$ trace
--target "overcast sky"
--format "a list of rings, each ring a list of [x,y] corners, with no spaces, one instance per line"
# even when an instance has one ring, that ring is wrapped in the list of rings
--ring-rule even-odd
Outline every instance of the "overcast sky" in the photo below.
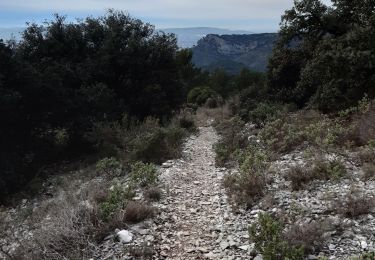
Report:
[[[153,24],[158,28],[185,27],[197,27],[204,26],[225,28],[232,29],[241,29],[250,30],[256,32],[268,32],[277,31],[278,26],[281,14],[287,9],[293,6],[293,0],[0,0],[0,27],[9,27],[24,26],[26,22],[41,22],[46,19],[50,19],[53,13],[57,13],[67,15],[70,21],[76,18],[83,18],[89,16],[97,16],[103,14],[107,8],[112,8],[129,12],[132,16]],[[322,0],[327,4],[331,0]]]

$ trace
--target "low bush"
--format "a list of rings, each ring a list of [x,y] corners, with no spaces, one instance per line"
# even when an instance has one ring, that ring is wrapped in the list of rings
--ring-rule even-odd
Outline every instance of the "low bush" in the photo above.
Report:
[[[123,186],[119,184],[116,184],[111,187],[107,198],[99,204],[100,213],[101,217],[104,221],[109,221],[118,210],[124,207],[126,204],[135,194],[133,190],[132,186],[123,187]]]
[[[305,185],[315,180],[336,180],[342,177],[346,174],[346,168],[340,160],[326,161],[320,158],[315,158],[311,163],[313,167],[304,167],[300,166],[292,167],[286,174],[286,178],[291,182],[291,186],[292,190],[299,190],[305,187]]]
[[[284,240],[283,233],[283,225],[278,221],[269,215],[267,214],[260,214],[259,217],[258,222],[250,226],[249,231],[251,241],[255,243],[255,249],[262,255],[264,260],[282,260],[286,259],[297,260],[303,259],[304,253],[304,249],[302,245],[294,246],[295,245],[290,245]]]
[[[374,180],[375,178],[375,164],[373,163],[367,163],[365,164],[364,164],[362,168],[364,173],[363,177],[366,181],[370,180]]]
[[[344,146],[352,145],[354,138],[352,134],[354,126],[351,125],[338,119],[331,119],[314,111],[305,110],[297,113],[285,114],[277,119],[266,124],[259,133],[260,136],[269,150],[277,154],[282,154],[290,152],[302,146],[309,146],[314,147],[326,152]]]
[[[304,167],[300,166],[296,166],[289,169],[286,175],[287,180],[291,181],[291,186],[292,190],[298,190],[302,189],[305,185],[313,180],[312,176],[309,172],[309,170]]]
[[[120,158],[125,163],[140,161],[157,163],[161,163],[169,159],[172,159],[180,156],[184,139],[189,133],[195,131],[195,126],[192,117],[185,114],[178,114],[177,119],[173,119],[169,125],[164,127],[160,125],[159,120],[152,118],[147,118],[141,122],[129,118],[124,116],[122,122],[96,124],[90,132],[86,134],[86,139],[95,144],[98,152],[103,156]]]
[[[161,189],[157,187],[152,187],[148,188],[145,192],[145,197],[150,200],[153,201],[159,201],[161,199],[162,193]]]
[[[130,177],[132,182],[143,187],[144,187],[156,184],[157,180],[158,180],[157,171],[156,167],[152,164],[145,163],[141,162],[135,162],[131,167]]]
[[[283,237],[290,247],[299,248],[304,248],[304,254],[312,253],[318,249],[319,249],[322,244],[324,240],[324,234],[327,230],[326,223],[312,222],[310,223],[294,224],[287,230],[283,233]]]
[[[334,206],[334,211],[345,216],[345,217],[349,217],[353,218],[362,215],[366,214],[371,213],[375,206],[375,197],[368,196],[364,192],[357,189],[353,189],[343,198],[339,199],[335,201]]]
[[[261,102],[256,104],[256,107],[249,112],[248,117],[249,121],[256,124],[260,126],[264,125],[266,122],[274,120],[280,116],[283,112],[284,108],[282,105],[274,103],[269,103]]]
[[[227,163],[232,161],[235,157],[235,152],[246,147],[247,143],[247,136],[243,133],[244,123],[239,117],[234,117],[230,119],[222,121],[221,123],[216,126],[217,131],[221,136],[221,140],[216,144],[214,148],[216,153],[215,163],[219,166],[223,166]]]
[[[256,202],[264,195],[267,182],[266,171],[268,167],[267,157],[263,151],[255,146],[249,146],[243,154],[239,155],[239,159],[240,167],[239,172],[231,175],[227,175],[224,181],[224,185],[227,189],[231,197],[238,203],[244,204],[248,207],[251,207]]]
[[[208,99],[213,99],[217,98],[218,94],[208,86],[200,86],[202,87],[197,87],[192,89],[188,94],[187,98],[187,102],[199,105],[199,106],[205,104]]]
[[[375,157],[375,149],[373,147],[369,146],[363,146],[365,147],[361,147],[358,152],[358,156],[362,164],[368,163],[372,163]]]
[[[366,252],[361,255],[359,256],[352,257],[352,260],[374,260],[375,258],[375,252]]]
[[[146,219],[153,216],[155,213],[155,209],[147,205],[140,202],[138,202],[130,201],[126,206],[124,212],[125,210],[124,217],[124,221],[131,223],[137,223]]]
[[[99,173],[103,173],[109,176],[113,176],[117,174],[121,173],[122,167],[121,163],[116,159],[113,157],[109,157],[111,158],[106,158],[102,159],[96,163],[96,168]]]
[[[313,163],[312,173],[311,174],[317,178],[315,179],[330,180],[336,180],[346,175],[347,172],[345,167],[342,161],[337,159],[331,161],[327,161],[320,159],[316,159]]]

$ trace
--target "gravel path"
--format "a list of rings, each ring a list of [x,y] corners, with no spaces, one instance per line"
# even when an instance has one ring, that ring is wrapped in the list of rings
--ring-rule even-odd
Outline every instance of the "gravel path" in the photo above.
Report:
[[[222,179],[225,174],[226,169],[219,169],[215,167],[215,156],[212,145],[219,139],[213,127],[201,127],[198,136],[194,136],[187,141],[184,151],[185,159],[164,163],[160,179],[165,185],[166,196],[161,203],[161,213],[157,221],[158,225],[155,236],[158,242],[156,246],[156,259],[249,259],[249,252],[247,226],[247,222],[241,214],[233,214],[222,186]]]

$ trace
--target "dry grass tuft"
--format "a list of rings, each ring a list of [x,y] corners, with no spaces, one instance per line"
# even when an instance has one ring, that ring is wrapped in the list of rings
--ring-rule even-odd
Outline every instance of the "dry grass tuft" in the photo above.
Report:
[[[125,209],[124,216],[124,221],[131,223],[137,223],[142,221],[155,215],[155,210],[154,208],[139,202],[130,201],[127,205]]]
[[[283,235],[284,238],[290,246],[297,247],[303,247],[305,254],[313,252],[316,249],[320,247],[324,240],[323,234],[329,229],[328,223],[310,222],[312,223],[295,224],[290,227]]]
[[[149,200],[154,201],[159,201],[161,199],[162,193],[161,189],[157,187],[151,187],[147,189],[145,193],[145,197]]]
[[[335,201],[334,206],[334,211],[347,217],[354,218],[366,214],[371,213],[375,207],[375,197],[371,197],[364,193],[364,192],[357,189],[353,189],[343,198],[339,199]]]

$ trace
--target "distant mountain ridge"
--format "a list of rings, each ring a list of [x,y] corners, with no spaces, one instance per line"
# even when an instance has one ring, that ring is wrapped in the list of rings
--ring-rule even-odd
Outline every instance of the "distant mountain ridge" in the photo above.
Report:
[[[180,47],[185,48],[190,48],[197,44],[198,41],[205,36],[211,34],[223,35],[252,34],[252,32],[244,30],[233,30],[217,28],[209,27],[191,27],[187,28],[173,28],[159,29],[156,31],[162,31],[168,33],[173,33],[177,36],[178,44]]]
[[[188,27],[186,28],[175,28],[157,29],[158,32],[162,31],[168,33],[174,33],[177,37],[179,47],[186,48],[190,48],[197,44],[199,40],[209,34],[216,34],[220,35],[227,34],[251,34],[252,32],[244,30],[233,30],[217,28],[209,27]],[[0,39],[7,40],[11,39],[14,36],[16,40],[21,40],[21,34],[26,27],[0,27]]]
[[[192,48],[193,54],[193,62],[196,66],[204,69],[211,70],[218,68],[222,68],[232,73],[236,73],[243,68],[248,68],[257,71],[265,71],[267,66],[269,56],[271,55],[274,44],[277,39],[278,35],[277,33],[262,33],[264,34],[230,35],[222,35],[210,34],[199,40],[197,45]]]

